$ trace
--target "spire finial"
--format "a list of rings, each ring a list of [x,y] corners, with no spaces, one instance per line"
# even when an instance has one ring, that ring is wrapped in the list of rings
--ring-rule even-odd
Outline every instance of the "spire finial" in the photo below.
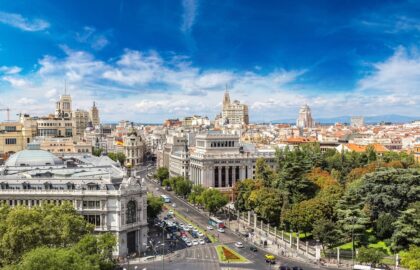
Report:
[[[67,80],[65,80],[64,94],[67,95]]]

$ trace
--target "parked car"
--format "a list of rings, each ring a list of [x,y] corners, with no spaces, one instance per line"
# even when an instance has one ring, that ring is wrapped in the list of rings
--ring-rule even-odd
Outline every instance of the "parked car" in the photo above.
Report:
[[[258,252],[258,249],[254,246],[250,246],[250,248],[249,249],[254,252]]]
[[[200,239],[199,242],[202,246],[203,245],[205,244],[205,240],[204,239]]]
[[[191,247],[192,245],[191,240],[190,242],[189,240],[185,242],[188,247]]]
[[[279,270],[290,270],[290,267],[287,265],[281,265],[279,268]]]
[[[206,228],[208,229],[206,230],[213,230],[213,227],[210,225],[209,224]]]
[[[242,242],[236,242],[235,245],[237,248],[243,248],[244,247]]]
[[[225,232],[224,228],[218,228],[217,231],[221,233],[224,233]]]
[[[191,244],[195,246],[199,244],[198,240],[194,240],[191,242],[193,243]]]
[[[270,254],[266,254],[265,257],[264,255],[266,263],[275,264],[276,262],[276,257],[274,255]]]
[[[211,240],[207,237],[202,238],[204,239],[206,243],[211,243]]]

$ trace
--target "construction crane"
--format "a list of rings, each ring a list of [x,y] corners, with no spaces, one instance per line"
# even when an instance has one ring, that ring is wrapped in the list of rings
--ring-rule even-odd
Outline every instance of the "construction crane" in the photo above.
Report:
[[[0,111],[6,111],[7,113],[7,121],[10,122],[10,108],[6,107],[8,108],[0,108]]]

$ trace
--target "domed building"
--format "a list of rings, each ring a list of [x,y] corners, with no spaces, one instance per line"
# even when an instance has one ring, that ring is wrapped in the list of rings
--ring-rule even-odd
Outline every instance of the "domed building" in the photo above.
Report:
[[[113,233],[117,239],[117,245],[114,251],[115,256],[126,256],[130,254],[143,252],[146,248],[143,243],[147,242],[147,196],[145,187],[130,169],[126,171],[118,164],[106,156],[95,157],[88,153],[63,153],[57,156],[47,151],[40,150],[40,144],[30,143],[28,148],[12,155],[6,162],[4,166],[0,166],[0,204],[6,204],[12,207],[22,205],[30,207],[46,204],[61,204],[65,202],[71,203],[77,211],[90,223],[94,225],[94,231],[98,233],[109,232]]]
[[[53,154],[47,151],[40,150],[40,144],[34,143],[29,143],[27,149],[18,152],[9,157],[4,166],[12,167],[25,166],[50,166],[63,165],[64,161],[59,158]]]

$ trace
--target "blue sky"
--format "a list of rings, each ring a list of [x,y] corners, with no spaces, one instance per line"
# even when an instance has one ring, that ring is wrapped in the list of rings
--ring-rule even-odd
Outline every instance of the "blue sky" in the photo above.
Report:
[[[231,98],[247,103],[250,108],[251,121],[267,121],[295,117],[300,106],[305,103],[309,104],[316,118],[346,115],[368,115],[397,114],[418,116],[420,107],[420,1],[254,1],[238,0],[216,1],[193,0],[91,1],[3,1],[0,6],[0,107],[9,106],[14,114],[21,112],[44,115],[54,110],[54,102],[63,91],[65,80],[73,98],[74,108],[88,109],[94,99],[99,106],[102,118],[106,121],[125,119],[141,122],[161,122],[164,118],[182,117],[193,114],[208,115],[211,119],[219,112],[225,84],[229,86]],[[6,117],[0,114],[0,120]]]

